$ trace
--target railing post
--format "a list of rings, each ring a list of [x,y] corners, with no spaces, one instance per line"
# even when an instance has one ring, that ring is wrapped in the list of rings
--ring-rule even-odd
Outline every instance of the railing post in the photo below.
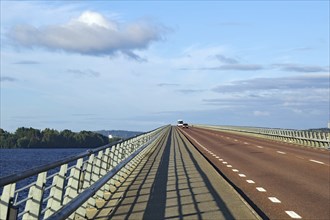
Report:
[[[84,174],[83,187],[81,188],[85,189],[89,187],[89,186],[93,184],[92,177],[92,171],[94,164],[93,165],[94,161],[94,154],[91,154],[88,159],[87,164],[85,164],[86,166],[85,171],[84,169]]]
[[[64,187],[67,170],[67,164],[63,164],[60,169],[59,173],[54,177],[52,185],[54,185],[53,186],[50,191],[50,197],[47,203],[47,209],[45,213],[44,218],[46,218],[53,214],[54,213],[62,207],[64,191],[65,191]]]
[[[23,220],[39,219],[41,208],[43,196],[44,188],[44,186],[46,182],[47,172],[43,172],[38,175],[36,184],[30,188],[28,196],[30,198],[27,202],[25,208],[25,212],[26,212],[23,216]]]
[[[16,185],[16,183],[11,183],[13,184],[9,184],[5,186],[4,186],[2,194],[0,198],[0,219],[7,219],[7,216],[9,211],[10,203],[12,199],[14,196],[15,189]]]
[[[83,162],[83,158],[81,158],[77,160],[76,166],[71,169],[69,178],[66,191],[65,192],[64,200],[63,202],[64,206],[66,204],[78,195],[78,187],[80,179],[79,178]]]

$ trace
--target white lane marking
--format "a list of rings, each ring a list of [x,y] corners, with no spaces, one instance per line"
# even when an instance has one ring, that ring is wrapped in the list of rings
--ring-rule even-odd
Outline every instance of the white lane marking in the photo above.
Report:
[[[231,168],[233,166],[231,165],[227,165],[227,167]]]
[[[244,142],[244,144],[250,144],[248,142]]]
[[[228,163],[224,161],[225,162],[221,162],[224,164],[228,164]]]
[[[286,153],[281,151],[277,151],[277,153],[282,154],[286,154]]]
[[[239,140],[236,139],[233,141],[237,142]]]
[[[269,201],[270,200],[274,203],[280,203],[282,202],[275,197],[268,197]]]
[[[220,156],[216,156],[217,160],[219,157]]]
[[[311,159],[309,161],[320,164],[325,164],[323,162]]]
[[[247,180],[245,181],[251,184],[256,183],[252,180]]]
[[[257,147],[262,149],[264,147],[261,146],[257,146]]]
[[[285,211],[287,215],[288,214],[291,218],[297,219],[301,219],[302,217],[298,215],[298,214],[293,211]]]
[[[217,157],[217,155],[215,154],[212,155],[215,157]]]
[[[219,159],[219,161],[223,161],[223,159]]]
[[[233,172],[240,172],[236,169],[232,169]]]
[[[244,174],[237,174],[241,177],[246,177],[246,175]]]
[[[264,188],[260,187],[256,187],[256,189],[260,192],[266,192],[266,190]]]

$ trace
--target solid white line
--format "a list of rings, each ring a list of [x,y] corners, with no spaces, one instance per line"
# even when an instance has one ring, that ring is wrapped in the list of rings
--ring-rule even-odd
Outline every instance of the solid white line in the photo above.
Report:
[[[311,159],[309,161],[320,164],[325,164],[323,162]]]
[[[270,200],[274,203],[280,203],[282,202],[275,197],[268,197],[269,201]]]
[[[293,211],[284,211],[292,218],[297,219],[301,219],[302,217],[298,215],[298,214]]]
[[[286,154],[286,153],[281,151],[277,151],[277,153],[282,154]]]
[[[240,172],[236,169],[232,169],[233,172]]]
[[[260,187],[256,187],[256,189],[260,192],[266,192],[266,190],[264,188]]]
[[[247,182],[251,184],[254,183],[256,183],[252,180],[246,180]]]
[[[246,175],[242,174],[237,174],[241,177],[246,177]]]
[[[227,167],[231,168],[233,166],[231,165],[227,165]]]

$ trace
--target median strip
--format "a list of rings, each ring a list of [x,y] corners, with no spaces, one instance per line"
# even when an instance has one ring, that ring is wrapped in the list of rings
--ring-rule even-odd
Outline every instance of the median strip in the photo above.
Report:
[[[286,154],[286,153],[281,151],[277,151],[277,153],[282,154]]]
[[[323,162],[311,159],[309,161],[320,164],[325,164]]]
[[[280,203],[282,202],[275,197],[268,197],[269,201],[270,200],[274,203]]]
[[[284,211],[292,218],[297,219],[301,219],[302,217],[298,215],[298,214],[293,211]]]
[[[260,187],[256,187],[256,189],[260,192],[266,192],[266,190],[264,188]]]

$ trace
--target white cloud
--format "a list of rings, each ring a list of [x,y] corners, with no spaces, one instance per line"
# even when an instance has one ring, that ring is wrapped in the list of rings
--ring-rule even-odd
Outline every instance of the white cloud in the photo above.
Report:
[[[268,116],[271,114],[267,111],[255,111],[254,110],[253,115],[258,116]]]
[[[39,27],[23,24],[17,25],[10,29],[7,35],[14,45],[26,48],[44,48],[44,49],[91,55],[111,55],[120,52],[131,57],[135,58],[133,51],[147,48],[149,44],[155,41],[161,40],[166,31],[164,27],[145,20],[138,21],[124,25],[113,20],[108,19],[100,13],[88,11],[84,11],[78,18],[74,18],[65,24],[59,25],[47,25]]]

